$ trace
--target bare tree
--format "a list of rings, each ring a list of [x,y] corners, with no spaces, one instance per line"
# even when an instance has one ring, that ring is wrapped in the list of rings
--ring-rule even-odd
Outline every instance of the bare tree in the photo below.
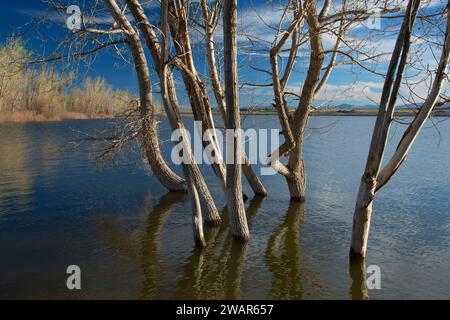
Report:
[[[206,57],[208,65],[211,84],[212,88],[217,104],[218,109],[225,124],[226,121],[226,105],[225,96],[219,76],[220,73],[217,66],[216,59],[216,52],[214,42],[214,31],[217,26],[219,20],[222,1],[216,0],[213,7],[210,11],[206,0],[201,0],[202,15],[204,24]],[[242,170],[248,182],[256,195],[265,196],[267,195],[267,191],[259,178],[254,171],[247,156],[243,150],[242,154],[243,158],[242,163]]]
[[[174,78],[172,70],[167,65],[169,62],[169,34],[163,40],[162,46],[155,30],[156,27],[150,23],[141,4],[136,0],[125,0],[145,40],[147,46],[151,54],[155,68],[160,80],[161,94],[163,105],[172,128],[172,130],[180,129],[180,132],[184,134],[182,138],[183,145],[183,149],[186,153],[183,158],[189,159],[188,164],[183,164],[183,169],[185,173],[189,172],[189,175],[198,191],[198,196],[207,209],[207,213],[204,219],[209,223],[216,225],[221,224],[221,219],[213,199],[192,153],[187,135],[185,133],[185,128],[180,113]],[[162,30],[169,26],[161,26]],[[173,60],[178,60],[177,56]],[[168,18],[165,22],[169,23]]]
[[[279,173],[285,177],[290,193],[291,200],[304,202],[306,190],[306,172],[303,157],[303,151],[304,137],[310,113],[314,100],[325,85],[331,74],[334,67],[340,64],[349,64],[356,65],[371,73],[375,71],[366,66],[365,62],[372,62],[376,61],[376,56],[364,52],[365,41],[351,41],[343,36],[350,27],[367,19],[371,13],[368,3],[355,1],[351,6],[344,0],[341,5],[341,9],[330,12],[338,6],[333,6],[331,0],[325,0],[319,12],[317,0],[289,0],[282,10],[280,21],[277,27],[270,26],[277,31],[269,52],[271,71],[253,67],[256,71],[260,71],[271,75],[272,84],[245,84],[253,86],[272,86],[275,100],[274,107],[278,116],[284,141],[279,148],[269,155],[267,162]],[[294,68],[299,48],[309,43],[309,63],[305,79],[301,85],[300,94],[287,91],[287,85]],[[376,1],[383,4],[382,15],[395,12],[399,9],[390,1]],[[331,50],[324,50],[323,39],[324,33],[336,38],[334,45]],[[287,95],[293,95],[299,100],[296,108],[292,113],[288,106]],[[282,68],[278,67],[281,52],[288,52],[287,61]],[[283,28],[290,12],[292,17],[286,28]],[[289,157],[286,165],[279,160],[283,157]],[[328,65],[323,65],[328,54]],[[346,51],[339,48],[344,43]],[[338,55],[342,58],[337,61]],[[348,59],[346,63],[343,58]]]
[[[171,170],[161,155],[158,137],[157,123],[152,96],[152,84],[148,65],[139,35],[125,16],[124,10],[120,8],[116,1],[106,1],[105,3],[115,23],[110,25],[103,23],[98,25],[94,22],[89,24],[83,18],[80,30],[69,33],[56,47],[56,53],[46,57],[33,60],[27,64],[48,63],[54,61],[66,61],[70,63],[74,60],[94,56],[101,50],[114,47],[118,56],[124,59],[123,51],[117,46],[125,43],[129,48],[137,76],[139,91],[139,116],[126,117],[134,123],[125,124],[132,129],[118,137],[111,139],[113,143],[103,151],[99,158],[109,155],[117,151],[127,141],[137,137],[142,138],[142,145],[153,173],[160,183],[170,191],[186,191],[186,184],[184,180]],[[53,12],[66,11],[66,5],[58,1],[47,1],[49,8]],[[93,16],[99,9],[99,3],[95,2],[89,9]],[[91,43],[95,44],[93,48],[87,48]],[[69,52],[65,52],[65,48],[69,48]]]
[[[227,195],[228,207],[230,215],[230,228],[233,236],[243,240],[249,240],[249,233],[242,195],[241,168],[242,151],[240,127],[240,114],[238,84],[236,31],[237,25],[237,0],[224,0],[224,7],[223,21],[224,45],[225,92],[227,109],[226,126],[227,130],[232,130],[232,134],[227,133],[226,137],[227,143],[227,153],[229,153],[231,148],[234,151],[232,157],[227,155]]]
[[[365,258],[366,254],[372,210],[372,203],[377,192],[389,181],[405,160],[412,144],[426,121],[430,116],[439,98],[449,63],[450,43],[450,29],[449,4],[447,4],[447,20],[441,55],[438,64],[433,82],[427,97],[413,120],[405,131],[393,155],[381,170],[380,169],[387,142],[388,133],[392,121],[407,60],[416,16],[421,0],[409,0],[404,18],[390,62],[383,89],[378,113],[373,133],[368,156],[364,173],[361,180],[354,213],[350,254],[353,256]]]
[[[143,125],[143,143],[148,160],[153,172],[164,187],[171,191],[185,191],[186,187],[184,180],[174,173],[168,166],[162,157],[160,152],[157,129],[157,122],[155,118],[152,97],[152,92],[150,74],[146,58],[139,36],[122,12],[115,1],[106,1],[107,6],[118,25],[123,29],[123,32],[126,36],[126,41],[130,49],[133,59],[138,81],[140,98],[140,108]]]

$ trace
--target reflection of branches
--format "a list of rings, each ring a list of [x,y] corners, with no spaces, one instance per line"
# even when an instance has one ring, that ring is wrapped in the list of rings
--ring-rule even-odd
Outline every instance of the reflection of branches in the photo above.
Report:
[[[195,249],[189,258],[184,268],[184,276],[178,285],[178,291],[177,298],[182,299],[237,299],[241,298],[241,276],[244,265],[248,244],[239,241],[233,240],[227,226],[228,213],[226,207],[222,215],[224,222],[220,228],[209,229],[206,235],[208,246],[202,249]],[[247,210],[247,217],[249,222],[255,216],[264,198],[255,196],[251,201]]]

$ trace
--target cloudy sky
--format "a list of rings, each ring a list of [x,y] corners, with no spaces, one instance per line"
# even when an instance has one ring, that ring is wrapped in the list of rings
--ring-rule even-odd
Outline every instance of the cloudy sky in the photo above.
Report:
[[[378,56],[378,63],[366,61],[363,68],[358,66],[346,64],[349,60],[343,56],[337,58],[340,65],[335,68],[325,87],[321,91],[315,102],[315,106],[333,106],[342,104],[365,105],[374,105],[378,102],[383,83],[383,73],[386,69],[395,41],[400,19],[391,18],[400,13],[394,13],[390,19],[371,20],[354,24],[345,35],[349,44],[359,43],[361,53],[352,55],[361,59],[367,54]],[[278,25],[283,11],[277,0],[239,0],[239,42],[240,82],[250,84],[266,84],[271,82],[269,75],[252,68],[269,69],[269,60],[268,51],[273,43],[276,32],[274,28]],[[23,0],[11,3],[0,11],[0,33],[2,43],[10,34],[21,35],[29,49],[43,55],[50,54],[58,40],[68,32],[65,23],[66,16],[62,13],[49,12],[45,3],[37,0]],[[421,97],[425,96],[432,72],[423,72],[434,67],[439,56],[439,48],[428,45],[424,39],[438,39],[444,21],[438,19],[435,26],[416,24],[413,40],[413,51],[418,53],[414,61],[415,68],[410,68],[406,78],[413,91],[413,95],[404,89],[404,96],[419,102]],[[86,76],[103,76],[115,87],[128,90],[133,93],[137,93],[137,85],[133,67],[118,56],[114,50],[106,50],[98,55],[90,66],[77,66],[78,80]],[[242,86],[241,91],[241,107],[269,106],[273,98],[272,89],[268,87]],[[306,73],[309,61],[309,47],[307,43],[299,49],[296,65],[286,90],[299,94]],[[195,60],[199,72],[207,77],[207,70],[204,59],[204,51],[200,44],[201,35],[193,31],[192,38],[194,42]],[[426,6],[418,15],[440,11],[445,7],[446,0],[424,0]],[[153,0],[143,2],[157,24],[159,3]],[[324,50],[331,50],[335,44],[336,38],[327,33],[323,35]],[[112,21],[105,11],[100,10],[94,14],[97,22],[108,24]],[[85,16],[94,1],[78,1],[74,0],[70,3],[78,5]],[[180,84],[179,91],[180,99],[185,106],[189,103],[183,88]],[[341,11],[341,1],[334,0],[330,14]],[[216,30],[215,39],[219,48],[222,36],[221,23]],[[43,16],[47,20],[36,27],[35,21]],[[349,49],[344,43],[340,50],[348,53]],[[280,65],[286,60],[286,54],[282,54],[283,60]],[[290,103],[295,107],[296,103],[293,99]],[[328,54],[324,66],[330,59]],[[399,0],[400,5],[407,2]],[[319,9],[323,2],[319,0]],[[154,83],[158,82],[155,76]]]

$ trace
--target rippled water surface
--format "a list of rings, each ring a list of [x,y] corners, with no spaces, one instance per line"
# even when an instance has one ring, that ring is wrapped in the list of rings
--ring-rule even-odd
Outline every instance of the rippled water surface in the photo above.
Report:
[[[77,142],[76,139],[104,134],[111,121],[93,120],[0,125],[0,298],[209,298],[276,299],[359,298],[366,296],[372,299],[395,298],[450,298],[450,121],[442,121],[435,127],[429,123],[414,145],[408,160],[391,182],[379,193],[375,202],[366,266],[374,264],[381,268],[381,290],[365,290],[360,275],[364,266],[349,266],[348,257],[352,216],[358,184],[367,153],[374,117],[314,117],[310,121],[304,152],[308,175],[308,197],[305,204],[289,203],[287,188],[282,176],[266,176],[262,178],[269,192],[266,199],[252,198],[251,190],[245,185],[245,191],[249,197],[246,204],[252,241],[245,245],[232,241],[226,223],[220,228],[206,229],[208,245],[202,252],[194,248],[191,231],[190,203],[185,195],[167,193],[145,167],[137,147],[126,148],[114,162],[100,164],[94,160],[100,150],[98,144]],[[80,265],[82,272],[82,291],[71,292],[66,289],[66,267],[73,264]],[[203,167],[208,183],[226,222],[227,216],[224,197],[209,167]],[[258,128],[277,128],[277,119],[271,116],[248,116],[243,119],[244,126]],[[171,145],[167,123],[162,119],[161,131],[165,156],[170,161]],[[397,124],[391,132],[391,146],[396,145],[404,126]]]

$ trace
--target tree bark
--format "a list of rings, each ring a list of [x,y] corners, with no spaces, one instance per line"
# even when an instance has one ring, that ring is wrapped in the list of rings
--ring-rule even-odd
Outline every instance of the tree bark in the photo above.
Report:
[[[186,191],[186,185],[184,180],[172,171],[162,157],[159,145],[158,137],[157,124],[154,113],[152,98],[151,80],[147,61],[138,35],[132,27],[117,5],[116,1],[107,1],[107,5],[117,23],[124,29],[127,35],[127,43],[130,49],[133,59],[138,81],[140,100],[140,108],[143,125],[143,145],[148,161],[153,173],[161,184],[170,191]]]
[[[154,175],[162,185],[170,191],[181,192],[186,192],[186,181],[174,173],[168,166],[162,157],[161,154],[159,145],[157,128],[155,119],[148,119],[143,121],[145,121],[143,143],[148,161]]]
[[[361,180],[354,212],[350,252],[350,256],[355,258],[365,258],[367,250],[367,245],[369,234],[372,211],[372,204],[376,193],[388,180],[378,183],[380,172],[379,172],[386,146],[389,129],[395,109],[395,105],[405,67],[410,46],[411,37],[417,12],[420,4],[420,0],[409,0],[403,21],[391,59],[387,73],[383,89],[378,113],[372,137],[365,169],[364,173]],[[448,47],[444,47],[437,74],[432,89],[425,102],[424,107],[420,110],[429,109],[429,113],[434,105],[442,84],[442,75],[448,63]],[[418,116],[416,118],[407,130],[402,140],[409,136],[411,126],[419,123],[421,127],[427,118],[422,116],[417,122]],[[401,157],[402,160],[395,166],[391,167],[391,163],[388,163],[388,168],[393,169],[387,174],[383,174],[384,177],[389,177],[393,175],[405,158]],[[402,153],[398,147],[393,158]],[[446,34],[445,43],[447,44],[448,39]],[[409,145],[413,142],[412,138]],[[414,137],[418,132],[417,130]]]
[[[304,202],[306,193],[306,183],[307,179],[306,174],[304,162],[302,155],[302,144],[296,144],[294,148],[290,153],[288,163],[288,167],[290,170],[290,175],[285,176],[288,187],[290,193],[290,197],[291,201],[295,201]]]
[[[160,79],[161,86],[164,86],[164,91],[161,87],[161,94],[164,108],[172,128],[172,130],[181,129],[181,133],[185,129],[181,118],[174,80],[172,72],[167,66],[167,59],[162,58],[167,54],[167,48],[164,49],[165,53],[153,28],[146,16],[143,8],[137,0],[125,0],[136,22],[139,29],[142,33],[147,46],[151,54],[155,67]],[[212,197],[192,154],[191,148],[187,143],[187,136],[183,136],[184,150],[188,152],[188,156],[190,160],[190,164],[186,164],[189,168],[193,182],[198,190],[198,193],[202,203],[207,209],[205,217],[206,222],[215,225],[221,224],[221,219]],[[168,40],[165,39],[163,44],[166,48]]]
[[[234,237],[247,241],[249,238],[249,233],[242,194],[241,171],[240,159],[242,159],[241,150],[242,146],[240,136],[240,115],[237,70],[237,47],[236,40],[237,18],[237,0],[225,0],[223,17],[224,49],[225,89],[227,112],[227,117],[226,128],[235,131],[231,138],[229,133],[226,135],[227,143],[227,153],[229,153],[229,148],[232,147],[234,151],[231,164],[227,162],[227,179],[226,177],[228,207],[230,215],[230,229]],[[231,159],[227,155],[227,160]]]
[[[169,8],[170,16],[169,23],[172,36],[177,55],[180,59],[174,59],[174,65],[178,68],[182,75],[184,83],[190,102],[195,120],[201,122],[200,134],[204,148],[213,148],[215,157],[221,159],[221,155],[214,129],[214,124],[207,90],[203,82],[200,78],[195,67],[193,59],[188,26],[187,23],[188,15],[187,11],[189,7],[184,7],[180,1],[170,1]],[[210,158],[212,167],[218,179],[223,191],[226,192],[226,169],[222,160],[218,161],[214,161]],[[205,135],[208,141],[202,140]]]
[[[211,20],[216,18],[218,7],[214,8],[214,16],[210,20],[208,13],[208,8],[206,0],[201,0],[202,12],[205,25],[206,56],[209,69],[209,73],[213,91],[217,103],[218,109],[225,124],[226,121],[226,108],[225,95],[222,88],[219,77],[219,73],[217,69],[213,36],[213,31],[212,25],[217,23]],[[243,155],[242,170],[250,186],[255,194],[261,196],[267,196],[267,192],[259,177],[254,171],[247,156],[243,150],[242,157]]]
[[[189,173],[189,169],[187,166],[183,166],[184,173],[186,177],[187,183],[188,192],[190,197],[192,209],[192,225],[193,229],[194,241],[197,247],[205,247],[206,243],[203,230],[203,226],[202,213],[200,201],[198,194],[197,189],[191,178]]]
[[[310,55],[310,61],[307,75],[302,90],[298,107],[295,112],[293,118],[293,132],[295,144],[295,148],[290,151],[289,156],[288,167],[293,175],[286,177],[290,193],[291,199],[295,201],[304,201],[306,194],[306,177],[305,168],[302,151],[303,145],[304,134],[309,116],[310,110],[320,78],[321,71],[325,56],[322,42],[321,27],[318,18],[316,6],[317,4],[315,0],[308,0],[305,4],[305,8],[306,20],[308,24],[311,50]]]

